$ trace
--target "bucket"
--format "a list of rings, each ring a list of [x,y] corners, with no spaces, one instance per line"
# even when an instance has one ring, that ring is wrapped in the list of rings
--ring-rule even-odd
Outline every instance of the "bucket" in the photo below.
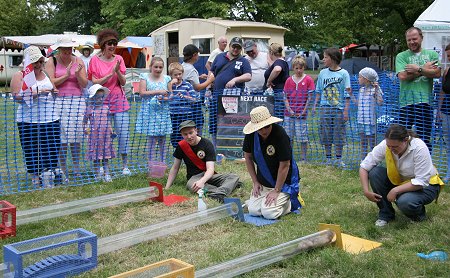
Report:
[[[167,166],[164,162],[154,161],[150,161],[148,165],[149,171],[149,177],[158,178],[160,178],[164,177]]]

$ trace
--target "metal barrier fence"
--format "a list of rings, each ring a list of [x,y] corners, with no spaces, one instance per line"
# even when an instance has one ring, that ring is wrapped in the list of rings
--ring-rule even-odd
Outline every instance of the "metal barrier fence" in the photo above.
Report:
[[[361,160],[372,144],[380,142],[388,126],[407,119],[416,131],[426,139],[432,151],[433,161],[443,177],[448,171],[448,151],[441,123],[435,120],[439,84],[436,82],[430,108],[421,105],[428,100],[412,100],[418,104],[412,111],[400,108],[404,100],[399,98],[399,83],[395,75],[389,72],[381,74],[379,83],[382,91],[382,104],[376,104],[376,96],[363,98],[359,91],[357,75],[351,77],[353,93],[347,122],[337,121],[340,114],[334,107],[318,106],[314,114],[311,108],[317,96],[317,92],[295,92],[290,99],[286,98],[287,92],[276,92],[272,95],[262,92],[252,95],[266,97],[251,99],[247,93],[234,91],[228,96],[229,92],[215,92],[210,98],[196,92],[176,90],[165,97],[155,96],[141,98],[130,89],[127,99],[131,107],[127,112],[120,115],[110,113],[108,107],[99,102],[95,105],[95,100],[76,97],[55,97],[50,94],[40,96],[30,105],[7,98],[0,99],[0,109],[2,113],[0,120],[0,191],[1,195],[37,190],[56,184],[63,186],[76,186],[104,180],[108,181],[122,175],[147,172],[149,163],[163,162],[170,166],[174,149],[181,136],[178,131],[178,125],[182,120],[193,119],[197,124],[201,135],[217,142],[218,152],[227,151],[226,138],[243,139],[241,128],[247,119],[242,120],[234,127],[237,132],[228,134],[229,130],[222,134],[220,114],[230,112],[229,117],[241,113],[247,114],[252,106],[265,101],[272,107],[273,115],[284,119],[283,125],[290,136],[296,160],[307,163],[330,164],[347,169],[357,169]],[[324,146],[324,136],[332,128],[335,135],[343,134],[332,142],[332,146],[342,147],[342,157],[335,157],[333,148],[332,157],[326,157]],[[309,99],[308,115],[300,116],[305,102]],[[243,111],[233,111],[233,107],[239,110],[239,101],[248,101]],[[361,125],[361,120],[371,118],[372,109],[374,121],[372,126],[368,123]],[[239,142],[232,147],[239,150]],[[366,145],[360,144],[363,137]],[[357,114],[363,110],[368,114]]]

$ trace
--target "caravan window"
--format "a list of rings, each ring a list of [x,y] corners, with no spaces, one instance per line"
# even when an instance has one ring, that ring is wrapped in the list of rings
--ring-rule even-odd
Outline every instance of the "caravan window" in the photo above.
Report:
[[[197,39],[193,39],[193,44],[197,46],[200,50],[200,54],[210,54],[211,52],[211,39],[209,38],[201,38]]]
[[[17,56],[14,55],[10,56],[10,67],[17,67],[21,65],[23,58],[23,56],[19,56],[19,55]]]

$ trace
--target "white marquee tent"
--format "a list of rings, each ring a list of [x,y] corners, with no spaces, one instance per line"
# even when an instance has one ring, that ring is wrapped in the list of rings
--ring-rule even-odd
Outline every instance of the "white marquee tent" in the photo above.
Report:
[[[444,52],[445,46],[450,43],[450,0],[435,0],[418,18],[415,22],[413,26],[420,28],[423,32],[424,37],[422,45],[423,48],[436,50],[440,55],[442,59],[442,64],[447,64],[450,62],[446,60],[446,56]]]

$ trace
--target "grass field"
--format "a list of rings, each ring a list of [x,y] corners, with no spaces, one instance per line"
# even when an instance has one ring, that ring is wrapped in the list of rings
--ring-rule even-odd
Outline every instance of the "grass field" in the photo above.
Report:
[[[198,270],[316,232],[318,223],[330,223],[339,224],[345,233],[382,243],[381,248],[359,255],[352,255],[333,247],[325,247],[297,255],[292,258],[246,274],[241,277],[426,277],[448,277],[450,272],[450,261],[436,262],[419,259],[415,253],[441,249],[450,252],[450,233],[448,228],[450,216],[450,195],[447,188],[441,193],[438,204],[434,203],[427,206],[428,220],[421,223],[411,223],[402,214],[397,214],[397,219],[384,228],[375,228],[374,223],[377,217],[377,207],[362,195],[356,170],[345,171],[332,167],[307,164],[300,164],[302,191],[306,205],[299,215],[291,214],[284,217],[278,223],[260,228],[227,218],[162,238],[99,256],[98,266],[95,270],[85,273],[79,277],[107,277],[173,257],[194,265]],[[16,237],[3,240],[3,245],[77,228],[83,228],[93,232],[100,238],[196,212],[196,198],[188,193],[184,186],[185,182],[183,169],[173,187],[164,194],[172,193],[192,197],[189,201],[168,208],[161,203],[142,202],[95,210],[41,222],[19,226]],[[11,195],[4,198],[20,210],[149,186],[144,173],[127,178],[118,179],[109,184],[96,184]],[[245,185],[232,194],[243,201],[250,196],[251,183],[244,164],[227,161],[217,167],[217,172],[233,172],[239,174]],[[206,198],[207,206],[212,207],[220,204]]]

